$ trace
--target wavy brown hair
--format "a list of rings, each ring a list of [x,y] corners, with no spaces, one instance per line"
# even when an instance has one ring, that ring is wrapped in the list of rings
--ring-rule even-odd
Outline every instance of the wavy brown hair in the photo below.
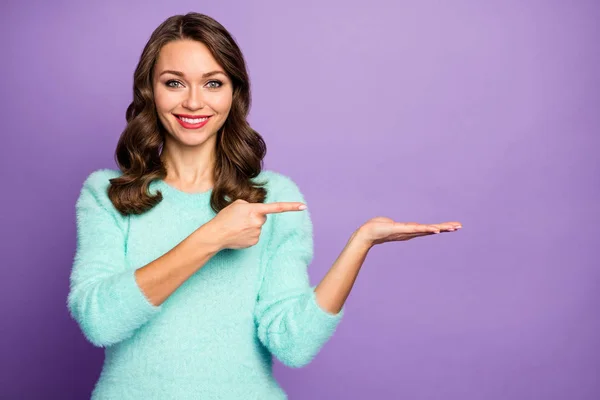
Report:
[[[191,12],[184,15],[176,15],[168,18],[155,29],[144,48],[134,73],[133,100],[126,110],[127,124],[119,139],[115,153],[115,160],[123,174],[110,180],[108,193],[110,200],[122,215],[140,214],[152,208],[163,199],[160,190],[152,197],[147,190],[153,180],[166,178],[167,172],[160,157],[167,132],[158,117],[154,101],[153,80],[153,70],[161,48],[169,42],[184,39],[195,40],[205,44],[233,83],[233,93],[231,109],[223,125],[217,133],[215,165],[213,172],[214,184],[210,200],[211,208],[217,213],[236,199],[243,199],[249,202],[264,202],[267,193],[263,183],[254,183],[250,180],[256,177],[261,171],[266,153],[266,144],[260,135],[249,126],[247,118],[251,103],[250,82],[242,52],[232,36],[220,23],[206,15]]]

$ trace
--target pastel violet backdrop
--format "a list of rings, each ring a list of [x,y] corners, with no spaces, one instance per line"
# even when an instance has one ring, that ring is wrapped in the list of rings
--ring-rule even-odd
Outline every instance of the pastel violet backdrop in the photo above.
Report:
[[[163,2],[4,1],[0,7],[2,99],[2,267],[0,302],[3,307],[0,346],[0,399],[87,399],[102,365],[103,351],[87,343],[66,309],[68,280],[75,248],[74,204],[84,178],[96,168],[114,168],[113,151],[125,123],[125,110],[132,97],[132,74],[142,49],[152,30],[168,16],[195,10],[215,17],[235,35],[246,57],[252,81],[253,105],[249,120],[269,145],[265,167],[292,176],[306,196],[315,227],[315,258],[309,270],[313,285],[323,277],[355,228],[371,217],[385,215],[400,221],[438,222],[458,219],[465,225],[462,231],[374,247],[347,301],[347,314],[333,337],[309,366],[294,371],[277,362],[274,373],[292,399],[458,399],[463,400],[600,399],[600,338],[598,237],[600,188],[599,159],[600,55],[598,22],[600,3],[592,1],[394,1],[213,2],[173,1]]]

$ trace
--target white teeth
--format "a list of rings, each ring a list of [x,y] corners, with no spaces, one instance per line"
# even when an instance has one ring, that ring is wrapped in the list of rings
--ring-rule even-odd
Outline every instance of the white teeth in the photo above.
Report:
[[[178,117],[183,121],[189,123],[196,124],[207,120],[209,118],[205,117],[206,118],[191,119],[182,117]]]

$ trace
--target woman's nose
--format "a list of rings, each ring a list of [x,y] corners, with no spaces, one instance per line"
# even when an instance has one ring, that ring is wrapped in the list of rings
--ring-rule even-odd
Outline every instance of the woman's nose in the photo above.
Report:
[[[196,109],[204,107],[204,101],[202,95],[201,89],[196,88],[192,86],[189,90],[186,98],[183,104],[183,106],[189,109]]]

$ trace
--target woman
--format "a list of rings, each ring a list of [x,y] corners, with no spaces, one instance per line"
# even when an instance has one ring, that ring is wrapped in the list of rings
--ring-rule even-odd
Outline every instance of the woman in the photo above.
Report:
[[[126,111],[127,125],[115,150],[119,170],[105,169],[92,172],[85,181],[76,204],[77,226],[77,249],[71,274],[68,307],[88,341],[105,349],[105,362],[92,394],[92,399],[283,399],[287,397],[272,375],[272,354],[291,368],[308,364],[332,335],[344,314],[343,306],[369,249],[374,245],[459,229],[459,222],[436,224],[398,223],[383,217],[372,219],[356,230],[328,273],[316,287],[309,286],[307,267],[313,256],[312,223],[300,190],[288,176],[260,168],[267,149],[260,135],[249,126],[246,120],[250,105],[249,79],[242,53],[226,29],[208,16],[193,13],[168,18],[154,31],[144,49],[134,75],[134,100]]]

